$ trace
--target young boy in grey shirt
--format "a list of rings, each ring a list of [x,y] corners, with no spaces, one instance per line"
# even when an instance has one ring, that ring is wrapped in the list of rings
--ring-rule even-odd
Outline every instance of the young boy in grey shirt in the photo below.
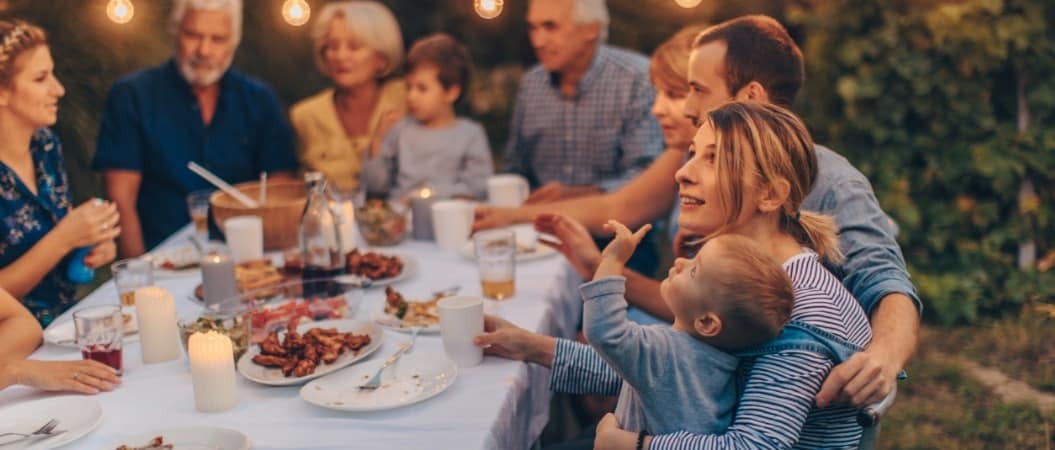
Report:
[[[368,193],[387,196],[393,200],[402,200],[422,187],[428,187],[437,198],[463,197],[468,198],[482,198],[486,191],[486,182],[493,172],[491,153],[485,131],[478,123],[456,116],[454,106],[462,96],[468,84],[470,60],[467,52],[463,46],[446,34],[436,34],[417,41],[408,53],[406,73],[408,117],[396,123],[385,137],[378,155],[373,155],[364,162],[362,181]]]
[[[776,337],[790,316],[793,302],[793,287],[783,268],[748,238],[732,234],[725,234],[709,239],[693,260],[679,258],[661,285],[661,295],[676,317],[673,326],[662,325],[642,326],[629,321],[626,314],[625,281],[621,274],[627,260],[650,227],[646,225],[634,233],[618,222],[610,220],[606,227],[615,232],[617,237],[604,249],[594,280],[580,287],[584,302],[584,332],[589,343],[624,380],[616,410],[617,422],[626,430],[660,434],[682,431],[705,434],[721,434],[730,425],[737,397],[735,375],[738,359],[729,353],[759,345]]]

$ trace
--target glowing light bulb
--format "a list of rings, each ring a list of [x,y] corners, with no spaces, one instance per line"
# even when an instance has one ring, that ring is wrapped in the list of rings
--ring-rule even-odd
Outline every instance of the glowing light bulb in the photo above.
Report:
[[[309,4],[304,0],[286,0],[282,7],[282,16],[287,23],[294,26],[300,26],[306,24],[310,17],[311,9]]]
[[[130,22],[134,15],[134,7],[130,0],[109,0],[106,9],[107,17],[112,21],[119,24],[124,24]]]
[[[502,12],[504,0],[474,0],[474,8],[479,16],[485,19],[492,19],[499,16]]]
[[[693,8],[701,4],[703,0],[674,0],[678,5],[684,8]]]

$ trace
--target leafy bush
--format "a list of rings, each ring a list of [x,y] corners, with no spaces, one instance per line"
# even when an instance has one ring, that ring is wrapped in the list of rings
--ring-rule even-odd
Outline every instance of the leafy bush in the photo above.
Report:
[[[1041,257],[1055,250],[1055,127],[1055,19],[1055,3],[1024,0],[989,0],[868,2],[833,0],[789,10],[789,19],[804,31],[808,86],[799,108],[819,138],[847,156],[871,179],[885,208],[900,223],[900,240],[930,318],[946,324],[972,321],[979,315],[1014,309],[1027,301],[1050,300],[1055,294],[1055,275],[1028,263],[1024,271],[1018,269],[1019,246],[1032,241]]]

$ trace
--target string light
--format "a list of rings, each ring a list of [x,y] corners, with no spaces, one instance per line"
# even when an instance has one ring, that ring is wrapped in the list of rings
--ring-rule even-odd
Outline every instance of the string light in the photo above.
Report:
[[[693,8],[701,4],[703,0],[674,0],[678,5],[684,8]]]
[[[497,17],[501,14],[503,7],[504,0],[474,0],[474,8],[479,16],[485,19],[492,19]]]
[[[294,26],[300,26],[305,24],[309,21],[311,11],[310,6],[305,0],[286,0],[282,7],[282,16],[287,23]]]
[[[119,24],[124,24],[130,22],[134,15],[134,7],[130,0],[109,0],[106,9],[107,17],[112,21]]]

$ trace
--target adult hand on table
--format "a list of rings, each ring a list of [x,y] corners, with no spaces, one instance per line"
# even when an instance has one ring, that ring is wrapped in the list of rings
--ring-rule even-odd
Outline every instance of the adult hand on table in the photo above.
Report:
[[[93,360],[56,361],[14,360],[7,363],[6,369],[10,371],[14,383],[28,386],[47,391],[70,391],[86,394],[94,394],[104,391],[111,391],[121,383],[114,369],[106,365]]]
[[[92,245],[107,241],[111,241],[121,233],[118,225],[119,217],[115,203],[109,202],[100,202],[91,199],[70,211],[57,225],[52,232],[62,236],[67,245],[71,249]]]
[[[530,332],[496,316],[484,315],[484,334],[474,337],[474,344],[483,348],[485,353],[513,360],[532,362],[548,367],[552,366],[553,354],[556,344],[555,338]]]
[[[560,242],[552,242],[542,239],[538,241],[557,250],[565,256],[568,261],[580,276],[585,280],[591,280],[601,259],[601,254],[588,230],[579,222],[564,215],[545,213],[537,216],[534,223],[536,231],[556,236]]]
[[[514,220],[511,213],[512,209],[499,207],[485,206],[478,206],[474,211],[474,221],[472,225],[472,231],[477,231],[502,227],[514,224]]]

